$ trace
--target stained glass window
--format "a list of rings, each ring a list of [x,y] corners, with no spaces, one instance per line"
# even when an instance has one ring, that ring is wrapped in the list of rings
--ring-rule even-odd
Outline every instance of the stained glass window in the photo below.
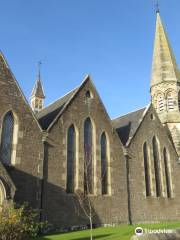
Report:
[[[1,181],[0,182],[0,204],[1,206],[4,200],[5,200],[5,196],[4,187]]]
[[[152,143],[153,147],[153,151],[154,165],[155,178],[156,190],[156,196],[159,197],[161,196],[161,187],[160,172],[160,164],[159,153],[158,144],[156,138],[157,137],[153,137]]]
[[[93,171],[92,146],[92,124],[90,118],[87,118],[84,124],[84,189],[85,193],[89,193],[92,194],[93,192]]]
[[[108,177],[107,160],[107,142],[106,135],[104,132],[101,136],[101,176],[102,192],[103,196],[104,194],[108,194]]]
[[[75,168],[75,164],[76,146],[76,142],[75,129],[73,125],[71,126],[70,126],[68,130],[67,141],[67,184],[66,189],[67,193],[73,193],[74,191],[74,183],[75,175],[74,177]]]
[[[171,196],[171,190],[170,177],[169,166],[168,159],[169,161],[166,148],[164,148],[163,153],[164,161],[165,173],[166,183],[167,197],[170,198]]]
[[[151,195],[150,184],[150,172],[149,159],[147,145],[146,141],[143,146],[143,150],[144,162],[144,168],[145,180],[146,192],[146,196],[150,196]]]
[[[3,120],[2,129],[1,142],[0,153],[0,157],[3,163],[7,164],[11,164],[11,158],[13,142],[14,123],[14,118],[12,112],[8,112],[5,116]]]

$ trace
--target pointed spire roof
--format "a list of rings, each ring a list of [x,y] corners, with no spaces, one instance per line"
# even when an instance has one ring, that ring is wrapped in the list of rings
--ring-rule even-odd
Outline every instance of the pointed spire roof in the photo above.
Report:
[[[41,98],[45,99],[43,98],[45,98],[44,92],[41,81],[40,79],[37,79],[34,87],[32,91],[31,96],[35,96]]]
[[[164,82],[180,82],[180,72],[179,72],[175,57],[169,42],[167,34],[162,23],[160,15],[159,10],[157,12],[156,29],[154,47],[154,51],[152,69],[151,87],[157,84]]]
[[[41,98],[43,98],[44,100],[45,96],[41,80],[40,68],[41,62],[39,62],[38,65],[39,66],[38,69],[38,77],[37,79],[34,87],[31,94],[31,97],[34,96]]]

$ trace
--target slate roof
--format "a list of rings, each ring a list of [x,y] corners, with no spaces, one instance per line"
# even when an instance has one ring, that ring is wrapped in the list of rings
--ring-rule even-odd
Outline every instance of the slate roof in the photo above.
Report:
[[[36,116],[43,130],[46,130],[52,122],[56,117],[61,110],[62,110],[65,105],[71,98],[74,94],[76,92],[77,88],[67,94],[56,101],[40,111],[40,112],[37,113]]]
[[[116,129],[119,136],[124,146],[128,141],[128,140],[132,138],[139,125],[139,124],[141,121],[144,113],[146,109],[146,107],[141,109],[140,109],[136,111],[129,113],[125,115],[112,120],[112,124],[115,129]]]
[[[45,96],[41,81],[39,78],[36,82],[31,94],[31,96],[37,96],[35,97],[45,98]]]

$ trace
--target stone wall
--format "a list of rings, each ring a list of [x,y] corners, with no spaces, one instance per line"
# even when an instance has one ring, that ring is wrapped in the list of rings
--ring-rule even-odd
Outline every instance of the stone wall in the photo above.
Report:
[[[39,207],[40,201],[40,186],[39,177],[41,177],[42,171],[41,172],[42,166],[43,154],[42,133],[37,121],[34,116],[28,104],[10,70],[2,55],[0,55],[0,101],[1,105],[0,110],[0,134],[2,129],[3,118],[8,111],[12,111],[14,118],[15,124],[17,128],[15,133],[17,142],[13,144],[12,150],[15,154],[11,165],[5,166],[13,181],[17,190],[15,196],[15,201],[19,203],[28,202],[35,207]]]
[[[83,170],[84,162],[84,144],[83,140],[84,136],[84,122],[88,116],[90,117],[93,124],[94,138],[94,145],[93,149],[94,153],[95,180],[94,178],[95,188],[94,193],[91,197],[91,201],[96,215],[94,219],[94,224],[119,223],[126,223],[128,222],[126,175],[125,159],[123,155],[123,150],[122,145],[117,135],[116,131],[112,128],[110,120],[99,97],[90,80],[88,80],[83,85],[74,99],[60,118],[51,129],[48,137],[50,140],[47,152],[48,152],[46,178],[46,183],[44,197],[44,219],[47,219],[57,225],[64,226],[69,226],[80,225],[88,223],[87,219],[77,215],[75,207],[77,203],[77,199],[75,195],[66,193],[67,139],[67,131],[71,124],[75,124],[76,133],[78,133],[78,153],[76,165],[80,166],[76,168],[76,188],[83,190],[83,178],[84,174]],[[110,148],[110,162],[109,166],[110,178],[110,194],[108,195],[102,196],[101,192],[100,171],[100,137],[103,131],[105,131],[107,135]],[[91,91],[92,98],[87,98],[86,93],[87,89]]]
[[[180,166],[178,163],[178,157],[173,146],[168,137],[166,129],[164,129],[157,115],[151,106],[137,132],[130,144],[129,151],[131,155],[130,164],[130,198],[131,204],[132,222],[136,223],[143,222],[154,222],[174,220],[179,220],[180,202],[180,187],[179,180]],[[154,161],[153,159],[152,142],[152,138],[156,136],[160,150],[161,167],[163,192],[161,197],[156,197],[155,190]],[[151,186],[152,196],[146,197],[146,193],[144,169],[143,146],[144,142],[147,142],[148,148],[148,152],[150,157],[151,169]],[[165,177],[163,155],[163,149],[165,146],[167,150],[169,155],[171,168],[172,190],[172,197],[168,199],[167,195]],[[152,119],[152,113],[154,117]]]

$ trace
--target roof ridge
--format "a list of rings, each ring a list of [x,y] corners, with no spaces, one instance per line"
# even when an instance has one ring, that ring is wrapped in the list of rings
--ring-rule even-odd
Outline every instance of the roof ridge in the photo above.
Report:
[[[3,61],[3,62],[9,71],[10,75],[11,75],[12,79],[14,82],[18,90],[19,91],[24,102],[28,108],[36,122],[38,127],[39,127],[40,131],[42,131],[41,125],[40,125],[38,120],[35,114],[30,106],[30,105],[19,83],[11,69],[11,68],[4,55],[2,51],[0,49],[0,57]]]
[[[52,102],[40,111],[39,113],[48,108],[49,107],[63,98],[66,97],[66,96],[79,88],[79,86],[78,86],[74,88],[62,96],[58,98],[58,99],[53,102]]]
[[[90,79],[89,75],[87,75],[84,80],[80,85],[64,95],[64,96],[61,97],[54,102],[50,104],[45,108],[42,111],[38,112],[37,117],[39,120],[40,121],[45,117],[49,115],[50,117],[50,119],[48,121],[48,126],[47,124],[46,129],[48,132],[58,118],[60,117],[63,112],[67,107],[76,94],[80,89],[86,82],[89,78]],[[50,115],[51,113],[51,117]],[[42,124],[44,124],[43,122]]]
[[[141,108],[139,108],[130,112],[128,112],[125,114],[118,117],[116,117],[110,120],[112,121],[123,117],[129,114],[136,112],[140,110],[144,110],[143,109],[145,110],[149,105],[146,106]]]
[[[90,75],[86,75],[82,83],[75,89],[74,90],[73,94],[70,97],[63,107],[51,123],[47,129],[47,131],[49,131],[55,122],[67,107],[71,101],[77,93],[86,82],[86,81],[91,80]]]

